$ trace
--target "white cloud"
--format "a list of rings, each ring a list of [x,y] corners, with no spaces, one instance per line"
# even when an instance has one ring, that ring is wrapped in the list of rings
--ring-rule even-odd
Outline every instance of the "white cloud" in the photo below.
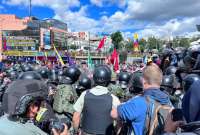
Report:
[[[132,32],[134,31],[138,32],[142,36],[149,36],[153,35],[156,36],[163,37],[167,36],[171,34],[176,35],[182,35],[190,33],[194,33],[196,30],[196,26],[194,26],[200,22],[200,14],[199,16],[200,8],[200,4],[199,0],[90,0],[91,4],[95,5],[99,7],[115,5],[124,9],[120,9],[113,14],[109,14],[102,12],[100,19],[96,20],[88,15],[90,6],[85,5],[81,5],[80,0],[32,0],[32,4],[35,6],[43,6],[48,7],[54,10],[55,14],[54,18],[58,19],[67,23],[69,27],[73,31],[89,31],[94,33],[101,32],[106,32],[110,33],[118,30],[123,31],[124,37],[129,37],[133,35]],[[28,0],[3,0],[3,4],[16,5],[21,5],[28,6]],[[77,11],[72,11],[70,7],[77,7],[80,9]]]
[[[178,17],[190,17],[199,16],[200,8],[200,1],[198,0],[129,0],[127,9],[124,14],[128,14],[130,18],[135,19],[144,20],[148,20],[153,21],[151,20],[157,21],[171,19]]]
[[[62,20],[68,23],[68,25],[72,30],[81,31],[88,31],[92,29],[93,28],[97,27],[98,23],[99,22],[95,20],[88,17],[87,16],[87,12],[86,14],[87,8],[87,6],[82,6],[79,11],[75,12],[73,12],[69,10],[64,12],[65,13],[59,13],[55,15],[57,16],[53,17],[60,20]]]
[[[102,1],[104,0],[90,0],[91,3],[97,6],[102,7],[103,6],[103,2],[106,0]]]
[[[64,11],[70,8],[71,7],[79,7],[80,5],[80,1],[78,0],[32,0],[32,5],[35,6],[45,6],[50,8],[54,10],[63,11]],[[21,5],[28,6],[29,4],[29,0],[3,0],[3,3],[6,4],[15,6],[16,5]]]
[[[127,5],[127,0],[90,0],[91,4],[95,5],[99,7],[107,6],[116,5],[121,8],[125,7],[126,3]]]
[[[182,19],[181,20],[177,19],[172,19],[168,21],[162,25],[158,25],[154,23],[150,24],[143,28],[143,30],[138,31],[139,34],[145,36],[151,36],[153,35],[159,37],[164,37],[172,35],[172,36],[181,35],[186,35],[190,33],[196,34],[196,24],[199,24],[200,20],[200,17],[193,17],[189,18],[190,17]]]

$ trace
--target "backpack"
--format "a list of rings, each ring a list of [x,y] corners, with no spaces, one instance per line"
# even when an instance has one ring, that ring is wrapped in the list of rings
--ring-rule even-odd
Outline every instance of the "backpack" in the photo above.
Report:
[[[58,112],[59,113],[73,113],[73,105],[75,101],[75,96],[76,96],[73,91],[73,89],[71,85],[61,84],[63,85],[58,85],[57,87],[57,91],[54,96],[54,100],[53,107],[54,111]]]
[[[172,106],[168,105],[162,105],[158,102],[149,97],[150,96],[145,96],[145,97],[147,104],[147,108],[145,124],[146,127],[144,129],[144,135],[159,135],[163,133],[164,131],[164,127],[165,121],[168,115],[171,111],[173,109]]]

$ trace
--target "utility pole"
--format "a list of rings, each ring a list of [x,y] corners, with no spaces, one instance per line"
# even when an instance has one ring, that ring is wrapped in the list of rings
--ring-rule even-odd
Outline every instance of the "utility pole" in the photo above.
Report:
[[[29,17],[33,16],[32,15],[31,11],[32,9],[32,0],[29,0]]]

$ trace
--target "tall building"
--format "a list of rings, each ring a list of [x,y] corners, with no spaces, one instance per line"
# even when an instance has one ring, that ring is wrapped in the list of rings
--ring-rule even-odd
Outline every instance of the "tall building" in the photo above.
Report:
[[[60,21],[59,20],[51,19],[40,20],[34,17],[30,17],[20,18],[14,15],[10,15],[2,14],[0,16],[0,53],[9,56],[28,56],[30,57],[39,56],[40,59],[43,59],[44,55],[44,53],[39,51],[44,50],[47,52],[48,57],[55,57],[56,55],[54,51],[53,50],[53,44],[59,50],[63,50],[67,49],[67,33],[68,29],[67,24]]]

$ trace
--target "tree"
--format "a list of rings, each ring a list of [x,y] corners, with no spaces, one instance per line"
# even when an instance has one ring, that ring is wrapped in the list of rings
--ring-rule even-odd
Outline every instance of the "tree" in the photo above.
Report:
[[[142,38],[142,39],[139,40],[139,45],[141,53],[142,52],[144,52],[147,42],[146,40]]]
[[[112,43],[114,44],[114,48],[119,49],[120,47],[120,42],[124,40],[123,39],[122,35],[120,31],[118,31],[116,32],[111,34]]]
[[[154,37],[149,37],[148,40],[148,49],[157,49],[157,39]]]
[[[190,45],[189,39],[187,38],[181,38],[179,44],[179,46],[188,48]]]

